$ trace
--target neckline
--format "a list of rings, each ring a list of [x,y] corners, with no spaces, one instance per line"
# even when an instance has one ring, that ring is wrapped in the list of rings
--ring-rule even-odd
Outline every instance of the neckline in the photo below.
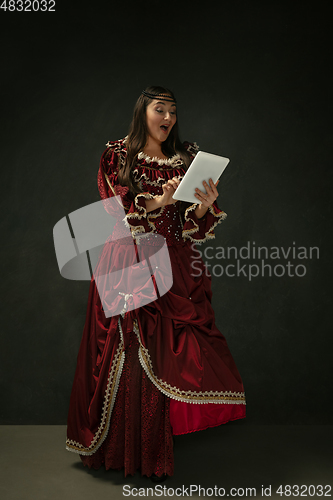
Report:
[[[164,159],[156,157],[151,157],[143,152],[139,152],[137,156],[138,160],[142,160],[143,159],[148,163],[156,163],[160,165],[168,165],[170,166],[182,159],[181,158],[179,154],[176,154],[170,158]],[[125,146],[127,141],[128,135],[126,135],[124,139],[122,141],[124,146]]]
[[[143,152],[142,151],[138,153],[138,158],[139,160],[143,159],[148,163],[156,163],[160,165],[167,164],[165,165],[170,165],[174,163],[176,161],[180,159],[180,158],[179,154],[175,154],[175,155],[169,158],[164,159],[156,157],[151,157]]]

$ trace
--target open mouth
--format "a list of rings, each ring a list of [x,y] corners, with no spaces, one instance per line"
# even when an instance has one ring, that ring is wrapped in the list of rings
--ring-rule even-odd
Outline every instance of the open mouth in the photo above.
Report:
[[[167,132],[169,127],[168,125],[162,125],[160,128],[165,132]]]

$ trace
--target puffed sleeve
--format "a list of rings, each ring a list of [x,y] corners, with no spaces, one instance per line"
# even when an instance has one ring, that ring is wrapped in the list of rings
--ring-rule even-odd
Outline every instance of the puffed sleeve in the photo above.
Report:
[[[201,243],[209,239],[215,238],[214,228],[227,217],[227,214],[219,208],[216,200],[208,209],[204,217],[200,219],[196,216],[195,211],[198,205],[197,203],[192,204],[185,210],[182,234],[184,240],[190,239],[189,240],[196,243]],[[191,161],[194,159],[199,149],[196,143],[184,143],[184,145],[190,155]]]
[[[139,239],[152,233],[155,229],[154,224],[150,221],[150,217],[156,216],[156,210],[147,213],[145,200],[157,197],[148,192],[140,193],[134,197],[129,191],[128,186],[121,186],[118,181],[118,172],[120,167],[125,164],[126,156],[126,151],[121,141],[107,143],[108,147],[104,152],[101,158],[98,174],[98,187],[101,198],[104,202],[104,208],[113,216],[118,219],[122,219],[125,225],[130,228],[133,237],[139,244]],[[118,195],[118,200],[119,207],[118,211],[116,203],[107,203],[108,199]],[[124,217],[124,210],[126,215]]]

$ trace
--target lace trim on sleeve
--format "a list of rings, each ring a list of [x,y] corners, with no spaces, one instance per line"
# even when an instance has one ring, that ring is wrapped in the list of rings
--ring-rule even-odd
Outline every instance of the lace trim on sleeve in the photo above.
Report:
[[[199,147],[197,143],[195,142],[193,143],[188,143],[186,146],[186,150],[187,148],[188,153],[190,153],[190,155],[194,156],[198,153],[199,149]]]
[[[215,212],[213,205],[210,205],[208,208],[209,212],[217,219],[209,229],[209,230],[205,232],[205,237],[202,239],[197,239],[192,237],[191,235],[199,231],[199,226],[193,219],[188,216],[189,212],[194,211],[198,204],[193,204],[185,210],[185,222],[192,222],[195,226],[189,230],[183,229],[183,235],[184,239],[188,239],[193,242],[198,243],[202,243],[210,239],[214,239],[215,235],[213,231],[215,227],[227,217],[226,213],[222,211],[219,213]]]
[[[153,195],[147,192],[145,193],[140,193],[135,197],[134,201],[137,211],[127,214],[123,220],[126,226],[130,228],[132,235],[137,241],[138,244],[141,237],[147,237],[157,229],[154,223],[151,219],[155,219],[160,216],[163,212],[165,208],[164,206],[160,207],[157,213],[147,212],[145,207],[140,205],[138,202],[139,198],[143,198],[148,200],[153,199],[158,197],[160,195]],[[145,218],[151,231],[147,232],[143,225],[131,225],[128,219],[140,219]]]

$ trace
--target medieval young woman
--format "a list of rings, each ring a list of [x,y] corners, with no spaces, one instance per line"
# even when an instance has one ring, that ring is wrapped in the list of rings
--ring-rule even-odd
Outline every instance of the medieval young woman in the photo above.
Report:
[[[90,286],[86,319],[70,401],[66,448],[79,454],[84,465],[97,470],[103,463],[106,469],[124,470],[125,477],[139,472],[157,482],[174,474],[173,436],[202,430],[245,417],[245,396],[242,380],[224,337],[217,327],[212,306],[211,277],[194,245],[215,238],[214,229],[227,216],[217,205],[218,189],[212,180],[196,188],[197,203],[186,203],[173,199],[173,194],[198,150],[196,143],[180,142],[176,100],[173,92],[164,87],[151,86],[141,93],[137,101],[128,134],[124,139],[109,142],[102,156],[98,173],[99,192],[106,209],[116,220],[112,234],[103,250]],[[162,247],[168,252],[152,268]],[[151,266],[144,268],[143,263],[150,259]],[[99,276],[108,276],[100,286]],[[169,262],[171,273],[166,271]],[[195,273],[192,265],[195,259]]]

